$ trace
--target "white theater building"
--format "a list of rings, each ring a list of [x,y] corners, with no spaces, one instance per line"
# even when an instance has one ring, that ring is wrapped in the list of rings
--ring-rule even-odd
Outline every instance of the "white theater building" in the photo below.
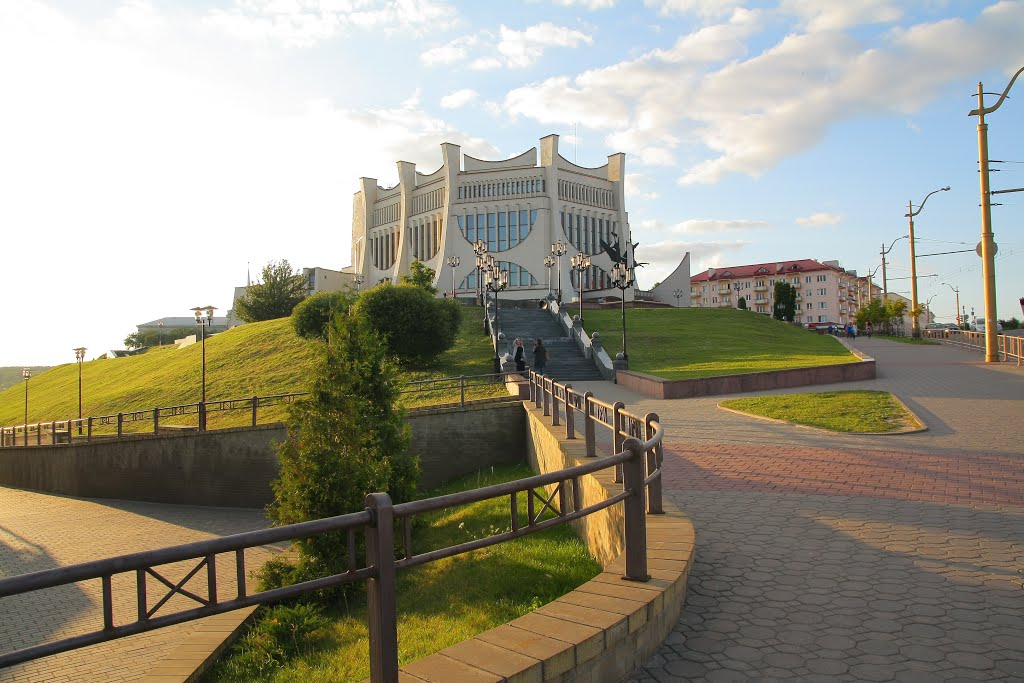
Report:
[[[397,161],[399,182],[389,189],[378,186],[376,179],[362,178],[354,197],[352,233],[352,271],[364,290],[386,279],[396,283],[417,258],[436,273],[434,283],[440,293],[452,291],[453,274],[447,259],[454,256],[460,259],[454,273],[456,296],[470,299],[478,288],[474,243],[481,239],[502,270],[509,270],[509,286],[501,294],[501,299],[540,299],[561,286],[563,301],[578,300],[577,278],[570,268],[570,259],[580,251],[593,256],[591,266],[583,275],[584,301],[621,294],[610,285],[611,258],[601,250],[601,241],[617,243],[621,254],[630,238],[628,216],[624,208],[624,153],[609,155],[607,164],[594,169],[577,166],[559,155],[557,134],[540,139],[539,155],[536,147],[510,159],[489,162],[461,154],[459,145],[441,143],[441,167],[430,173],[420,173],[412,163]],[[560,284],[558,266],[546,268],[544,260],[559,239],[569,245],[560,260]],[[626,289],[626,300],[633,299],[633,289]],[[628,261],[634,262],[631,248]]]

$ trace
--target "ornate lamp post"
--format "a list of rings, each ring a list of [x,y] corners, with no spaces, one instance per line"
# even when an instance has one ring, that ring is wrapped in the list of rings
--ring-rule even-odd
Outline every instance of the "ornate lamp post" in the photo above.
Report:
[[[202,376],[201,403],[206,404],[206,361],[205,346],[206,328],[211,324],[215,307],[210,306],[191,308],[195,316],[196,323],[200,328],[202,348]],[[202,312],[206,313],[205,318]]]
[[[916,211],[914,211],[912,202],[908,201],[908,213],[904,216],[909,219],[909,234],[910,250],[911,272],[911,283],[912,305],[911,311],[912,317],[912,337],[916,338],[920,338],[920,327],[917,312],[918,307],[916,261],[914,230],[914,217],[919,214],[922,210],[929,197],[941,191],[949,191],[951,187],[945,186],[927,194]]]
[[[985,331],[986,362],[999,362],[997,334],[998,335],[994,260],[996,249],[991,221],[991,194],[989,183],[988,126],[985,122],[985,115],[996,111],[1006,98],[1015,81],[1024,71],[1024,66],[1017,70],[995,104],[990,107],[984,107],[984,93],[982,83],[978,82],[978,108],[969,112],[969,116],[977,115],[980,119],[977,125],[980,172],[980,184],[982,219],[981,240],[979,246],[983,264],[985,310],[984,315],[986,320]],[[1014,192],[1019,190],[1003,190],[995,192]]]
[[[634,268],[628,265],[624,262],[617,262],[613,268],[612,273],[612,284],[622,292],[621,299],[622,341],[622,351],[619,358],[628,362],[627,343],[626,316],[625,309],[625,291],[633,286],[634,282]]]
[[[677,303],[676,304],[677,307],[680,307],[680,298],[684,295],[684,291],[678,288],[673,291],[673,295],[675,298]]]
[[[79,347],[74,349],[76,360],[78,364],[78,418],[79,422],[78,427],[79,434],[82,433],[82,392],[82,366],[87,348],[83,347]]]
[[[579,294],[579,301],[580,307],[579,320],[581,329],[584,321],[583,316],[583,301],[585,289],[584,273],[590,268],[591,263],[590,256],[582,253],[578,253],[571,258],[571,266],[573,270],[577,271],[577,275]]]
[[[562,298],[562,285],[560,261],[561,257],[567,253],[569,245],[561,240],[559,240],[551,245],[551,254],[557,259],[557,275],[558,279],[557,298],[558,303],[561,304]]]
[[[476,284],[476,296],[478,304],[482,306],[485,305],[483,293],[483,289],[482,272],[485,266],[485,258],[488,251],[487,243],[482,240],[479,240],[473,244],[473,250],[476,256],[476,269],[477,273]],[[485,313],[485,322],[486,320],[486,311]]]
[[[556,260],[554,256],[548,255],[543,258],[543,263],[547,270],[547,291],[549,297],[551,294],[551,268],[555,266]]]
[[[955,315],[957,326],[961,327],[960,303],[959,300],[959,288],[951,285],[947,283],[940,283],[950,288],[954,293],[956,298]]]
[[[163,329],[165,324],[161,319],[157,324],[159,331],[159,346],[162,346],[163,338]]]
[[[31,376],[31,370],[25,366],[22,371],[22,377],[25,383],[25,399],[24,418],[25,440],[26,446],[28,443],[28,407],[29,385],[29,380]]]
[[[491,256],[491,262],[486,271],[486,289],[494,293],[495,313],[495,318],[494,331],[500,330],[498,293],[506,288],[509,283],[509,270],[499,270],[498,266]],[[493,360],[494,368],[494,374],[501,373],[500,360],[498,353],[498,343],[495,337],[494,344],[494,356]]]
[[[458,256],[449,256],[446,261],[447,265],[452,269],[452,297],[455,298],[456,292],[456,284],[455,277],[456,279],[455,269],[460,265],[461,261]]]

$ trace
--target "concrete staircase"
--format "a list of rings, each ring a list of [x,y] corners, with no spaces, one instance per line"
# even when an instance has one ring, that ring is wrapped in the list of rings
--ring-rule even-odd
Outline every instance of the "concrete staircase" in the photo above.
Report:
[[[532,366],[534,339],[541,338],[548,351],[549,358],[546,369],[546,374],[561,382],[599,380],[604,379],[591,360],[586,359],[575,343],[547,310],[536,308],[510,308],[500,310],[500,327],[505,336],[508,353],[514,353],[512,343],[516,337],[522,338],[528,366]]]

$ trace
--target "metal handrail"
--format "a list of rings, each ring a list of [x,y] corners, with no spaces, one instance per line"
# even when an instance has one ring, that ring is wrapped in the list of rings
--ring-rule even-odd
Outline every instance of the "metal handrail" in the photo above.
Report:
[[[985,333],[965,330],[926,330],[921,330],[926,339],[932,339],[969,349],[986,351]],[[1002,360],[1006,361],[1012,358],[1016,359],[1016,366],[1024,366],[1024,337],[996,334],[997,353],[1002,356]]]
[[[368,494],[364,511],[329,518],[239,534],[0,579],[0,598],[98,578],[102,583],[103,629],[0,655],[0,668],[58,653],[220,613],[292,597],[339,584],[368,580],[371,681],[378,683],[398,681],[398,663],[394,572],[510,540],[623,503],[625,579],[647,582],[646,514],[660,514],[663,428],[654,413],[641,418],[622,409],[622,403],[615,403],[613,423],[600,423],[613,428],[619,437],[643,427],[641,439],[630,435],[623,440],[623,448],[610,456],[558,471],[460,493],[393,505],[385,492]],[[247,594],[245,584],[245,549],[333,532],[347,533],[347,571],[277,589]],[[510,530],[444,548],[413,554],[411,538],[414,515],[501,497],[509,497]],[[584,507],[579,478],[612,467],[623,473],[623,491]],[[136,619],[115,626],[112,576],[133,571],[136,577]],[[217,593],[217,555],[234,553],[237,596],[221,602]],[[531,391],[548,392],[570,406],[575,393],[571,388],[531,372]],[[162,576],[155,567],[188,560],[200,561],[181,581],[175,583]],[[156,612],[177,594],[201,605],[157,616]],[[150,575],[170,589],[151,609],[148,594]],[[190,579],[206,569],[206,598],[185,588]],[[404,529],[403,557],[396,559],[393,535],[396,524]],[[358,563],[356,532],[362,529],[366,547],[365,564]],[[526,522],[523,526],[518,494],[527,494]],[[603,404],[587,392],[583,396],[583,406]],[[538,487],[554,486],[547,498],[537,493]],[[631,422],[625,431],[621,428],[623,420]]]
[[[94,439],[94,427],[116,426],[116,439],[124,438],[124,425],[142,422],[152,423],[154,435],[159,434],[161,427],[168,428],[160,421],[170,417],[198,415],[198,424],[195,428],[202,432],[208,431],[206,418],[209,413],[248,410],[252,412],[251,427],[258,425],[258,408],[294,402],[298,398],[308,395],[308,391],[283,394],[226,399],[161,407],[147,408],[114,414],[93,416],[63,420],[42,421],[30,424],[0,427],[0,446],[61,445],[55,443],[57,434],[69,436],[66,445],[71,443],[70,435],[75,430],[84,435],[87,443]],[[466,389],[475,386],[481,386],[512,375],[519,377],[518,373],[508,372],[409,381],[401,393],[405,395],[434,391],[460,386],[459,406],[464,408],[466,403]],[[50,433],[49,443],[42,442],[45,433]],[[35,444],[30,443],[30,433],[34,433]],[[133,436],[150,432],[132,432]]]

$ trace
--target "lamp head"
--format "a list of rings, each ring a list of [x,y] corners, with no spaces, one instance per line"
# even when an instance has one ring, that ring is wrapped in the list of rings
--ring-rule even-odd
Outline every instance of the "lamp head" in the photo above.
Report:
[[[946,186],[941,188],[941,191],[948,191],[951,189],[950,186]]]
[[[27,381],[31,376],[31,371],[28,367],[22,369],[22,375],[23,379]]]

